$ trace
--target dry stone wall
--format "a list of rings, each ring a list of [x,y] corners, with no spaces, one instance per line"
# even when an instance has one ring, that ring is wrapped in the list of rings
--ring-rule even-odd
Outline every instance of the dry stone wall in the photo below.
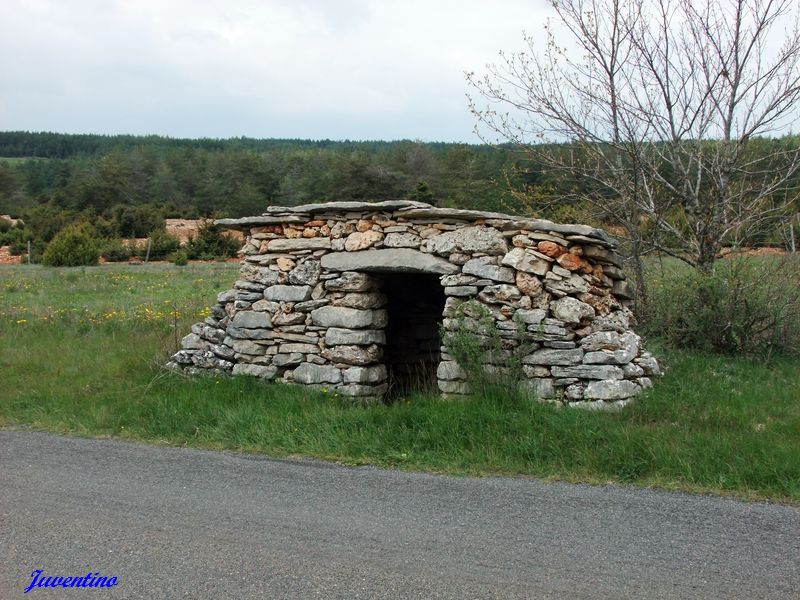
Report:
[[[533,397],[579,406],[600,408],[621,405],[649,386],[660,367],[631,329],[630,293],[613,240],[603,231],[584,225],[568,225],[495,213],[437,208],[416,201],[344,202],[268,208],[264,215],[217,222],[246,234],[240,275],[232,289],[219,294],[210,318],[193,326],[168,366],[194,373],[246,375],[328,388],[348,396],[376,399],[410,377],[433,377],[442,394],[469,393],[468,376],[439,340],[439,331],[472,331],[480,339],[499,339],[502,346],[484,356],[484,369],[502,372],[512,355],[521,360],[523,384]]]

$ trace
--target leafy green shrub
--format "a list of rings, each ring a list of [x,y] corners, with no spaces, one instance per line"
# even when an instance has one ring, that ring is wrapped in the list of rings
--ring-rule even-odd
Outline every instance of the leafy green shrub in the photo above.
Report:
[[[171,255],[171,261],[174,265],[179,266],[184,266],[188,265],[188,256],[185,250],[181,249],[182,250],[178,250]]]
[[[27,252],[27,241],[33,239],[32,232],[23,224],[20,221],[13,225],[5,220],[0,220],[0,246],[7,245],[11,247],[11,254],[17,255],[22,254]]]
[[[159,208],[151,205],[133,206],[118,204],[111,208],[112,219],[110,224],[118,233],[122,237],[129,237],[133,238],[146,236],[153,231],[159,228],[163,228],[163,211]]]
[[[648,333],[659,336],[672,346],[733,355],[747,355],[764,358],[772,353],[787,354],[800,354],[800,279],[797,275],[800,264],[799,258],[753,257],[731,257],[717,262],[709,273],[692,270],[675,274],[653,286],[646,321]]]
[[[107,240],[103,245],[101,249],[101,254],[108,262],[120,262],[127,261],[132,255],[130,245],[125,243],[122,239],[116,238]]]
[[[209,260],[229,258],[235,256],[240,248],[240,242],[231,236],[224,233],[222,229],[210,222],[201,225],[198,230],[196,239],[190,236],[186,247],[189,259]]]
[[[499,398],[512,403],[522,401],[521,385],[524,379],[521,359],[530,349],[522,340],[522,329],[516,332],[515,338],[504,341],[489,310],[479,302],[472,299],[456,306],[447,328],[443,327],[441,337],[448,352],[466,374],[470,390],[475,394],[484,398]]]
[[[76,266],[97,264],[100,254],[100,249],[90,225],[83,223],[74,223],[66,227],[55,235],[45,249],[42,261],[46,266]]]
[[[167,233],[163,227],[153,230],[150,234],[151,245],[149,259],[152,260],[167,260],[172,254],[180,249],[180,242],[178,238]],[[140,251],[140,257],[145,258],[147,247],[146,244]]]
[[[15,256],[19,256],[27,253],[27,242],[21,241],[16,241],[11,243],[9,249],[10,254]]]

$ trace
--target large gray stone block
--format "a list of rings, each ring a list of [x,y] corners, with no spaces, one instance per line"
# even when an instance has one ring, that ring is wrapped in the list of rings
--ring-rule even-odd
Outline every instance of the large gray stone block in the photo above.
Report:
[[[591,318],[595,316],[595,311],[593,307],[572,297],[565,297],[550,303],[550,309],[553,316],[557,319],[566,323],[576,324],[585,319]]]
[[[343,370],[343,377],[344,383],[348,384],[352,383],[359,384],[375,384],[382,383],[387,380],[388,375],[386,365],[380,364],[367,367],[363,366],[356,366]]]
[[[227,291],[218,293],[217,296],[217,300],[218,304],[225,304],[229,302],[233,302],[236,298],[236,290],[232,289]]]
[[[614,311],[606,315],[600,315],[595,318],[592,323],[592,330],[596,332],[599,331],[615,331],[621,333],[629,330],[632,317],[632,314],[626,307],[621,310]]]
[[[386,335],[384,330],[356,330],[331,327],[325,332],[325,342],[327,346],[346,345],[361,345],[382,344],[386,344]]]
[[[299,383],[307,384],[340,383],[342,376],[341,370],[331,365],[319,365],[306,362],[294,369],[292,376],[293,380]]]
[[[464,274],[477,276],[499,282],[510,283],[514,283],[514,274],[513,270],[507,267],[498,266],[496,257],[485,256],[472,259],[468,261],[463,265],[462,270]]]
[[[294,286],[292,285],[274,285],[264,290],[264,299],[269,300],[283,302],[301,302],[309,300],[311,297],[312,287],[307,285]]]
[[[272,360],[272,364],[279,367],[292,366],[301,364],[303,361],[303,354],[299,353],[293,353],[289,354],[275,354]]]
[[[451,361],[441,361],[437,368],[437,378],[440,380],[452,381],[453,380],[467,380],[467,374],[461,366],[457,362]]]
[[[198,335],[194,333],[191,333],[182,338],[181,343],[181,348],[188,350],[198,350],[205,349],[209,344],[205,341]]]
[[[490,255],[496,255],[505,254],[508,249],[508,245],[504,237],[498,230],[481,226],[463,228],[453,231],[447,232],[431,238],[427,242],[428,250],[436,254],[450,254],[455,252],[474,253],[478,252]]]
[[[266,286],[278,283],[279,277],[279,273],[264,266],[260,266],[250,263],[244,263],[240,270],[240,277],[245,280],[259,283]]]
[[[332,299],[330,303],[334,306],[341,306],[360,309],[370,309],[379,308],[385,305],[387,301],[386,295],[380,293],[375,292],[371,293],[348,293],[341,297]]]
[[[561,378],[598,379],[623,379],[624,373],[620,367],[612,365],[581,365],[571,366],[552,366],[552,372],[553,376]]]
[[[543,348],[535,351],[522,359],[523,364],[544,365],[575,365],[581,363],[583,356],[583,350],[579,349],[566,349],[562,350],[556,349]]]
[[[509,284],[498,284],[484,287],[482,291],[478,294],[478,299],[486,303],[493,304],[515,305],[521,299],[521,293],[517,287]]]
[[[545,288],[549,291],[561,295],[581,293],[589,291],[589,283],[578,274],[573,273],[569,278],[563,279],[562,278],[554,279],[549,278],[545,280]]]
[[[288,279],[289,283],[293,285],[315,285],[319,280],[321,270],[321,266],[319,260],[307,259],[289,272]]]
[[[364,292],[375,288],[375,279],[368,274],[364,273],[350,271],[342,273],[339,277],[324,281],[324,289],[331,291],[354,292]]]
[[[634,359],[634,362],[643,369],[645,374],[649,376],[657,376],[661,374],[660,368],[655,358],[648,352],[644,352],[640,357]]]
[[[375,345],[365,346],[345,345],[343,346],[332,346],[322,351],[322,356],[331,362],[336,363],[341,363],[360,366],[367,365],[378,362],[383,356],[383,350],[381,346]]]
[[[522,248],[514,248],[503,257],[502,264],[524,272],[542,276],[546,274],[550,268],[550,262]]]
[[[616,380],[605,380],[593,381],[588,384],[584,393],[584,398],[588,400],[618,400],[632,397],[636,395],[641,391],[641,387],[632,381],[614,379]]]
[[[232,371],[232,375],[244,375],[256,377],[263,379],[270,379],[274,378],[278,370],[275,366],[268,366],[243,363],[238,363],[233,366]]]
[[[285,342],[280,344],[279,349],[281,353],[290,353],[315,354],[320,352],[320,348],[314,344],[299,342]]]
[[[444,295],[451,297],[472,297],[477,296],[478,290],[477,286],[467,285],[462,285],[458,286],[448,286],[444,288]]]
[[[235,353],[259,356],[264,355],[265,351],[265,346],[246,339],[236,339],[234,340],[230,340],[230,344]]]
[[[268,244],[268,248],[269,252],[287,252],[303,250],[331,249],[331,240],[326,237],[323,238],[309,238],[279,239],[271,240]]]
[[[638,355],[640,346],[640,337],[632,332],[627,332],[619,335],[617,349],[604,349],[587,353],[584,359],[585,364],[614,364],[623,365],[629,363]]]
[[[384,309],[374,310],[362,310],[344,307],[326,306],[314,310],[310,313],[312,318],[313,324],[322,327],[336,327],[348,329],[375,328],[380,328],[385,326],[387,322],[387,313]]]
[[[547,311],[543,309],[532,309],[528,310],[520,309],[515,312],[515,319],[529,325],[535,325],[540,324],[547,315]]]
[[[235,328],[255,329],[272,328],[271,318],[269,313],[246,310],[247,311],[240,311],[235,314],[231,322],[231,326]]]
[[[421,243],[421,239],[418,235],[410,233],[393,232],[387,234],[384,240],[384,246],[388,248],[418,248]]]
[[[344,396],[365,400],[370,399],[380,399],[388,390],[388,384],[384,383],[372,385],[351,383],[340,385],[335,388],[337,392]]]

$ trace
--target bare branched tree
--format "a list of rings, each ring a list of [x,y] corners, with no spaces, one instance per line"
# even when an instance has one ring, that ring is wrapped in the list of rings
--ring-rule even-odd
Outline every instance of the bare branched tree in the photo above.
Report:
[[[598,217],[625,230],[639,289],[644,292],[640,257],[656,248],[704,270],[718,257],[723,242],[734,241],[779,218],[797,198],[800,150],[796,137],[770,138],[787,132],[800,112],[800,30],[795,0],[551,0],[560,28],[547,24],[543,42],[525,34],[526,51],[505,56],[482,75],[466,74],[478,97],[469,99],[484,141],[511,143],[548,171],[580,181],[573,198],[591,206]],[[578,50],[565,48],[559,41],[565,31]]]

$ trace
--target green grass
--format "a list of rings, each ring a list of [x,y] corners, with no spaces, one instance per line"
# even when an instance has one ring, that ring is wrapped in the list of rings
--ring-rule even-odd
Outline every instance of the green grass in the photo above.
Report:
[[[798,502],[800,498],[800,361],[793,359],[772,360],[769,364],[683,352],[657,351],[668,370],[649,394],[619,413],[593,413],[510,399],[496,393],[464,401],[445,401],[420,394],[389,406],[357,406],[330,394],[308,392],[300,387],[261,383],[244,378],[187,379],[159,368],[216,295],[235,281],[237,265],[174,266],[169,265],[93,267],[84,269],[0,268],[0,425],[29,427],[88,436],[112,436],[166,444],[233,449],[276,456],[305,455],[344,462],[462,474],[503,474],[599,483],[616,482]]]

